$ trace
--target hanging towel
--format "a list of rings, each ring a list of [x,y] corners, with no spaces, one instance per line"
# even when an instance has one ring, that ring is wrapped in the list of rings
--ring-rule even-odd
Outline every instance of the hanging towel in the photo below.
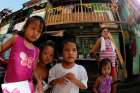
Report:
[[[106,49],[106,47],[104,37],[101,37],[101,46],[100,51],[105,51]],[[114,53],[115,51],[115,46],[111,40],[111,45],[112,47]]]
[[[101,46],[100,51],[102,51],[106,50],[105,42],[104,37],[101,37]]]

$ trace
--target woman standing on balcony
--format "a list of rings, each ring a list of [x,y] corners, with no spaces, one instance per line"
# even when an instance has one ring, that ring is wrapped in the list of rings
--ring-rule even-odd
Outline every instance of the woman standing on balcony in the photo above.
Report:
[[[96,52],[99,48],[100,49],[99,56],[99,60],[101,60],[105,58],[109,58],[111,61],[112,71],[111,69],[111,74],[113,78],[113,81],[116,81],[117,80],[117,76],[116,61],[116,56],[115,47],[112,42],[109,38],[109,32],[107,28],[102,28],[101,38],[98,39],[93,47],[91,52],[93,55],[93,56],[97,58]],[[115,92],[116,90],[116,88],[113,88],[113,93],[117,93]]]

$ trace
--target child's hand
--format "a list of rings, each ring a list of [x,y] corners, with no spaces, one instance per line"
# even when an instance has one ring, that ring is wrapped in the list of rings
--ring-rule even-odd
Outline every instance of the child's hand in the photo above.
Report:
[[[37,85],[38,93],[43,93],[43,87],[41,77],[39,77],[39,79],[37,81]]]
[[[67,73],[65,76],[66,78],[72,82],[74,82],[74,81],[76,78],[74,74],[72,73]]]
[[[66,84],[70,81],[64,76],[60,78],[59,78],[57,82],[58,84],[63,85],[68,85]]]
[[[86,87],[81,81],[77,79],[73,73],[67,73],[65,76],[67,79],[76,85],[80,88],[82,89],[86,89]]]

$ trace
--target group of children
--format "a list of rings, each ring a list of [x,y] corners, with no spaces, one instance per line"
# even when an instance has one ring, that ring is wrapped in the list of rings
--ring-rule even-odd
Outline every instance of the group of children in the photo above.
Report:
[[[87,84],[88,78],[87,73],[84,67],[75,63],[75,59],[76,60],[78,56],[77,47],[75,40],[71,39],[67,39],[63,41],[62,47],[62,51],[61,51],[63,59],[63,62],[57,64],[50,69],[47,64],[51,64],[53,61],[55,48],[54,47],[54,43],[50,41],[49,41],[42,46],[41,46],[40,50],[35,46],[32,44],[37,40],[38,40],[41,34],[44,29],[44,22],[42,18],[38,16],[34,16],[30,18],[29,18],[23,28],[23,32],[22,36],[17,34],[14,34],[12,38],[2,45],[0,52],[1,53],[5,51],[10,48],[12,48],[11,49],[8,66],[6,71],[5,76],[4,82],[6,83],[24,81],[24,80],[28,80],[31,91],[31,93],[46,93],[51,91],[51,93],[79,93],[79,88],[81,89],[85,89],[88,87]],[[92,90],[96,93],[112,93],[110,92],[111,90],[112,78],[110,74],[111,72],[112,64],[111,66],[111,61],[107,58],[106,58],[101,61],[99,66],[101,75],[98,77]],[[47,90],[50,89],[49,91]]]

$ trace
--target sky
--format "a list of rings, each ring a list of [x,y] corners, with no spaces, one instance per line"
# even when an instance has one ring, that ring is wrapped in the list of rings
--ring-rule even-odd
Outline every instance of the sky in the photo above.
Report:
[[[22,8],[22,4],[28,1],[31,1],[29,0],[0,0],[0,11],[4,9],[5,8],[9,8],[9,9],[13,11],[11,12],[14,12]]]

